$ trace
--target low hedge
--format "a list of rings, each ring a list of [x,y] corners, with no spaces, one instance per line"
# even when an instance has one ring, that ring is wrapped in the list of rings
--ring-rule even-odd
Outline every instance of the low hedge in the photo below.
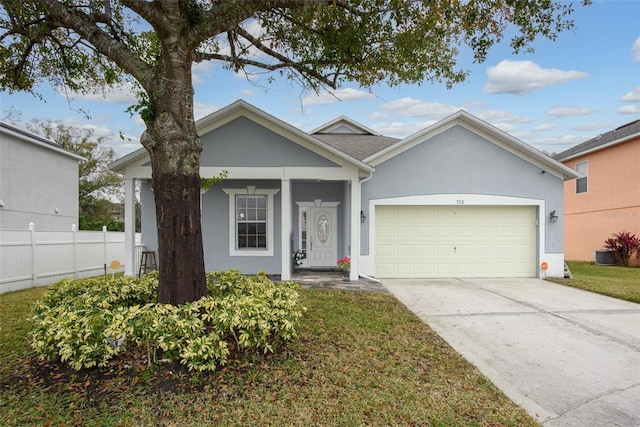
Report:
[[[42,358],[61,361],[76,370],[94,367],[106,367],[116,357],[135,347],[146,349],[148,364],[154,363],[161,359],[184,364],[191,370],[210,371],[226,364],[230,356],[238,357],[247,352],[273,352],[275,347],[296,337],[296,326],[304,310],[298,302],[298,285],[292,282],[274,283],[264,275],[246,276],[235,270],[207,274],[208,296],[194,302],[176,306],[156,303],[158,280],[155,273],[140,278],[124,277],[102,277],[76,281],[66,280],[52,286],[36,306],[36,313],[32,318],[32,346]]]

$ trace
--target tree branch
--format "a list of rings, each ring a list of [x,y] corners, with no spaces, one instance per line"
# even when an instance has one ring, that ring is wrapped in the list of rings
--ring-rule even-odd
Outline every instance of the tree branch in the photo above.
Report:
[[[301,74],[310,76],[325,84],[326,84],[335,89],[336,87],[336,82],[328,79],[323,75],[311,67],[295,61],[266,46],[260,41],[241,27],[237,27],[236,32],[248,41],[255,47],[264,53],[280,61],[281,65],[279,68],[287,67],[293,69]]]
[[[134,55],[127,46],[112,36],[107,34],[91,20],[89,16],[81,11],[72,9],[60,4],[58,1],[44,0],[37,0],[42,8],[47,11],[55,25],[68,28],[72,30],[89,42],[94,49],[114,62],[121,68],[138,80],[146,89],[152,78],[152,67]]]

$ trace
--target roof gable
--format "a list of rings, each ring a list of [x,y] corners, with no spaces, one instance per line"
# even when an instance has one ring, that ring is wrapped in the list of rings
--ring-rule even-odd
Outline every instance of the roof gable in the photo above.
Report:
[[[593,152],[597,151],[635,139],[640,138],[640,119],[620,126],[611,131],[599,135],[573,147],[553,157],[559,161],[564,161]]]
[[[199,135],[206,140],[206,134],[220,128],[229,123],[239,118],[244,117],[267,130],[300,146],[335,164],[355,166],[366,174],[372,172],[373,168],[348,154],[269,114],[242,100],[239,100],[196,121],[196,127]],[[123,173],[128,165],[141,163],[141,158],[149,159],[148,153],[142,148],[121,158],[112,163],[109,168],[117,172]]]
[[[339,167],[335,160],[319,154],[269,129],[245,116],[240,116],[202,135],[203,150],[201,156],[201,167],[276,167],[280,166],[301,167]]]
[[[363,160],[374,167],[422,143],[428,143],[428,140],[456,126],[461,126],[490,142],[527,161],[537,166],[542,170],[547,171],[565,179],[572,179],[580,177],[575,171],[512,136],[463,110],[461,110],[440,121],[403,139]]]
[[[309,132],[311,135],[324,134],[338,134],[343,135],[348,134],[371,135],[381,136],[379,133],[363,125],[348,117],[343,115]]]

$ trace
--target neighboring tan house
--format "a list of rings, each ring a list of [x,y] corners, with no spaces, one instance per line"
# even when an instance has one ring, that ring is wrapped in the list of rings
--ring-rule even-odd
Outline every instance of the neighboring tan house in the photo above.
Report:
[[[517,277],[564,276],[563,216],[563,181],[579,176],[574,171],[515,138],[462,110],[402,140],[383,136],[343,116],[309,133],[298,129],[245,102],[239,101],[195,122],[203,143],[201,176],[212,177],[227,170],[227,179],[202,194],[202,223],[206,270],[238,269],[251,274],[262,271],[289,279],[294,269],[293,255],[299,250],[307,252],[301,268],[335,268],[338,258],[351,256],[351,280],[363,275],[379,278],[486,277]],[[157,250],[157,237],[149,155],[143,148],[114,162],[109,168],[125,175],[125,228],[127,251],[126,265],[134,265],[132,206],[135,180],[141,181],[142,238],[147,250]],[[545,273],[540,265],[549,266]]]
[[[619,232],[626,231],[640,237],[640,119],[593,138],[555,156],[556,160],[581,173],[582,177],[573,182],[565,182],[564,189],[565,217],[565,257],[570,260],[594,260],[594,250],[602,249],[606,239]],[[632,257],[632,264],[640,265],[640,260]]]
[[[28,229],[31,222],[40,230],[71,230],[73,224],[77,225],[79,213],[78,194],[78,172],[79,164],[84,158],[68,151],[52,141],[4,122],[0,122],[0,229]]]

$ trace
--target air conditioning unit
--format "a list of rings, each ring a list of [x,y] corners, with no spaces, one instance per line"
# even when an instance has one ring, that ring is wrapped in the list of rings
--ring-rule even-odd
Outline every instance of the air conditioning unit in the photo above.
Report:
[[[619,265],[616,259],[613,251],[609,249],[599,249],[594,251],[595,264],[599,265],[610,266]]]

